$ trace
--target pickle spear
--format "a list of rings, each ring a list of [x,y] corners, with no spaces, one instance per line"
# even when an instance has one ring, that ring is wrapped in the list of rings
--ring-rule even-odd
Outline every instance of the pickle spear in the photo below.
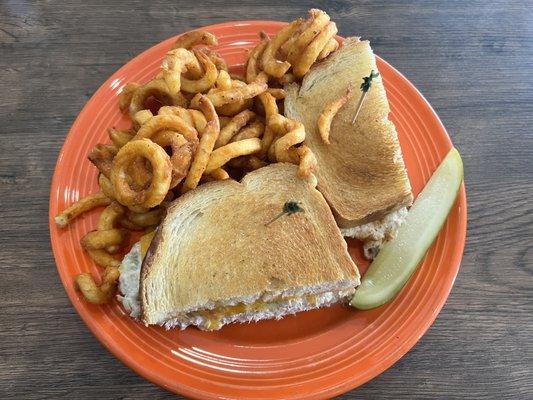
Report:
[[[456,199],[463,177],[463,165],[459,152],[453,147],[441,163],[417,198],[409,211],[405,221],[400,227],[395,238],[384,244],[379,253],[369,267],[354,295],[350,303],[355,308],[365,310],[375,308],[384,304],[394,298],[412,275],[434,241],[442,227]]]

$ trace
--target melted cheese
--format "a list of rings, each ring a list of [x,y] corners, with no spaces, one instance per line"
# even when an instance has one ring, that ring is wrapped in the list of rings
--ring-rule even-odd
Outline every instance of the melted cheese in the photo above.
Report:
[[[195,312],[195,314],[199,315],[206,320],[206,328],[209,330],[216,330],[220,328],[224,318],[239,314],[243,314],[249,312],[257,312],[264,311],[277,302],[282,301],[288,301],[300,298],[299,296],[289,296],[291,297],[280,298],[271,302],[257,301],[251,304],[239,304],[232,306],[225,306],[217,309],[200,311]],[[305,298],[311,305],[316,306],[317,302],[317,295],[306,295]]]
[[[139,241],[140,243],[141,260],[143,260],[154,237],[156,231],[154,230],[142,236]]]

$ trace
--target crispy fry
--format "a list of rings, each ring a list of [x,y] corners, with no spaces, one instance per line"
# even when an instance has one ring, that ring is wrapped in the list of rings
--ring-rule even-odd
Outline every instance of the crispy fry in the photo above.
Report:
[[[312,65],[317,59],[321,51],[325,47],[329,40],[335,36],[337,32],[337,28],[335,22],[329,22],[326,26],[311,42],[301,54],[297,61],[293,65],[293,72],[296,77],[300,78],[307,73]]]
[[[234,116],[244,110],[250,108],[253,104],[253,98],[247,98],[249,99],[240,100],[223,105],[216,108],[217,113],[220,115],[230,116]],[[241,88],[247,85],[246,83],[238,80],[232,80],[231,83],[231,87],[236,88]]]
[[[114,200],[100,215],[97,227],[97,231],[103,231],[112,229],[116,227],[120,218],[124,215],[125,211],[124,207]],[[124,243],[115,245],[111,245],[106,247],[106,251],[109,253],[114,253],[118,251]]]
[[[292,159],[294,163],[298,163],[298,176],[303,179],[307,178],[313,172],[317,165],[317,160],[311,149],[304,145],[290,149]]]
[[[260,60],[267,45],[270,40],[269,38],[265,38],[250,51],[252,52],[249,53],[245,69],[246,77],[246,82],[251,83],[256,80],[257,76],[260,72]]]
[[[263,158],[267,155],[268,151],[272,144],[276,136],[276,132],[271,128],[270,124],[270,120],[273,116],[278,115],[279,110],[275,100],[271,94],[267,92],[260,95],[259,98],[263,106],[265,114],[266,127],[262,139],[261,149],[258,155],[259,158]]]
[[[223,128],[231,121],[231,117],[221,116],[219,116],[219,123],[221,128]]]
[[[246,171],[252,171],[263,167],[269,164],[264,161],[253,155],[249,156],[243,156],[235,158],[229,161],[227,164],[233,167],[240,168]]]
[[[189,141],[180,134],[174,131],[159,131],[152,137],[152,141],[165,149],[169,147],[171,151],[170,158],[172,166],[172,178],[170,186],[170,190],[178,185],[185,177],[191,164],[192,156],[198,144],[198,139],[194,138],[193,140]]]
[[[217,139],[220,133],[220,127],[219,120],[213,105],[207,96],[199,94],[191,101],[191,107],[198,109],[203,113],[207,120],[207,124],[200,140],[199,146],[196,151],[188,174],[181,189],[182,193],[184,193],[192,189],[196,188],[204,172]]]
[[[200,137],[203,132],[207,124],[207,121],[205,117],[200,111],[192,109],[189,109],[188,111],[193,121],[193,125],[196,129]]]
[[[67,226],[73,220],[82,214],[93,209],[97,207],[106,206],[111,203],[111,199],[106,196],[101,192],[98,192],[89,195],[79,200],[68,207],[55,217],[55,222],[58,227],[63,228]]]
[[[269,41],[262,55],[261,61],[263,70],[273,77],[279,78],[285,74],[292,65],[286,61],[281,61],[276,58],[276,55],[279,49],[293,34],[302,22],[302,20],[298,19],[282,29],[279,32],[274,38]]]
[[[317,60],[321,60],[329,56],[329,54],[330,54],[335,51],[339,48],[339,44],[335,38],[331,38],[319,54]]]
[[[213,151],[211,155],[205,171],[208,174],[221,167],[233,158],[239,157],[239,156],[252,154],[258,152],[261,148],[261,140],[257,138],[251,138],[227,144]]]
[[[113,186],[110,180],[106,176],[101,173],[100,173],[98,177],[98,183],[103,194],[111,200],[114,200],[115,198]]]
[[[113,159],[118,150],[114,145],[106,144],[97,144],[91,151],[88,156],[88,158],[98,169],[102,173],[106,176],[109,177]]]
[[[331,126],[332,121],[334,117],[337,113],[346,103],[352,96],[354,92],[353,85],[349,85],[344,95],[326,105],[323,110],[318,119],[318,128],[320,135],[325,144],[330,144],[329,137]]]
[[[204,75],[200,78],[195,80],[186,78],[185,76],[181,77],[181,90],[190,93],[195,93],[204,92],[210,89],[215,83],[217,79],[218,73],[217,69],[215,65],[206,54],[196,49],[192,51],[202,67],[204,71]]]
[[[282,85],[283,85],[294,82],[297,80],[293,73],[287,73],[286,74],[281,77],[282,78],[277,79],[278,83],[279,83]]]
[[[265,119],[268,125],[268,119],[274,115],[280,114],[279,113],[279,112],[277,104],[273,95],[267,92],[260,95],[259,94],[259,99],[263,105],[263,106],[265,113]]]
[[[216,148],[223,146],[229,142],[233,136],[253,118],[255,117],[255,113],[249,110],[244,110],[232,118],[230,122],[223,128],[221,130],[215,145],[215,149]]]
[[[252,98],[262,93],[268,89],[267,83],[260,83],[254,82],[245,86],[222,91],[215,92],[207,95],[208,98],[215,107],[218,107],[230,103],[238,101]]]
[[[194,127],[194,122],[190,112],[186,109],[182,107],[176,106],[163,106],[158,110],[158,115],[165,115],[176,116],[182,119],[186,123],[192,127]]]
[[[129,108],[129,114],[131,118],[139,111],[145,109],[145,103],[147,99],[153,96],[163,105],[170,105],[186,107],[188,102],[186,98],[180,93],[172,94],[167,84],[161,79],[154,79],[136,90],[131,100]]]
[[[262,121],[257,120],[240,130],[237,134],[233,136],[230,142],[234,142],[246,139],[255,138],[259,138],[264,133],[265,126]]]
[[[299,58],[304,52],[309,45],[323,30],[330,20],[330,16],[322,10],[314,9],[309,10],[309,19],[304,22],[304,28],[287,53],[287,59],[293,66],[297,63]]]
[[[139,205],[149,208],[159,205],[165,197],[170,187],[172,176],[172,165],[169,157],[163,148],[147,139],[138,139],[128,143],[120,149],[113,162],[113,167],[111,171],[111,181],[113,184],[115,196],[120,203],[124,205]],[[126,177],[127,167],[138,157],[142,157],[148,160],[151,164],[153,177],[148,188],[136,191],[129,186]]]
[[[228,72],[223,70],[222,70],[220,71],[219,71],[216,83],[217,88],[221,90],[227,90],[232,88],[232,81],[230,76]]]
[[[138,126],[140,126],[147,122],[149,119],[153,117],[153,115],[151,111],[147,109],[146,109],[136,112],[132,119],[134,123]]]
[[[168,86],[170,94],[175,95],[181,91],[181,75],[189,68],[194,67],[199,63],[192,52],[183,48],[178,48],[168,52],[163,61],[161,67],[161,77]]]
[[[229,179],[229,175],[225,170],[221,168],[217,168],[209,173],[206,177],[206,178],[214,180],[224,180]]]
[[[158,131],[165,130],[170,130],[175,131],[183,135],[186,139],[191,141],[194,140],[198,137],[197,131],[190,125],[182,119],[175,115],[168,115],[166,114],[162,115],[158,115],[153,117],[140,127],[134,139],[146,138],[150,138],[155,135]]]
[[[86,234],[81,240],[82,247],[87,250],[95,250],[102,249],[106,248],[110,246],[116,246],[120,245],[127,239],[128,235],[128,231],[123,229],[114,229],[102,230],[98,230],[92,231]]]
[[[124,217],[119,220],[119,224],[123,227],[131,231],[143,230],[144,228],[135,224],[128,219],[127,217]]]
[[[216,36],[208,32],[204,31],[191,31],[193,32],[188,32],[179,36],[174,43],[171,48],[171,50],[182,48],[189,50],[198,45],[204,45],[208,46],[217,45],[218,43]]]
[[[278,114],[272,118],[270,123],[272,127],[281,137],[275,141],[273,146],[274,150],[275,160],[279,162],[290,162],[291,158],[289,153],[289,149],[305,140],[305,130],[303,124],[297,121],[286,118]]]
[[[104,304],[110,301],[113,297],[116,291],[117,284],[120,274],[117,267],[109,267],[105,270],[100,286],[96,285],[94,279],[90,273],[85,273],[77,275],[75,279],[75,285],[82,293],[86,300],[94,304]]]
[[[285,90],[281,88],[270,88],[266,91],[270,94],[277,100],[281,100],[285,98],[286,96]]]
[[[128,142],[132,139],[135,133],[131,130],[118,130],[114,128],[110,128],[109,130],[108,128],[108,135],[111,140],[117,149],[119,149]]]
[[[213,50],[206,48],[200,48],[199,51],[200,51],[207,55],[219,71],[222,70],[228,71],[228,69],[227,65],[225,61],[219,53]]]
[[[97,229],[101,231],[104,230],[109,230],[113,229],[117,225],[119,218],[123,216],[125,212],[125,208],[117,202],[113,201],[109,206],[108,205],[101,214],[98,222]]]
[[[122,89],[118,97],[119,103],[119,109],[123,112],[127,111],[129,107],[135,92],[140,86],[139,84],[135,83],[127,83]]]
[[[102,267],[116,267],[120,266],[120,261],[116,259],[104,250],[99,249],[97,250],[87,250],[88,255],[91,257],[96,264]]]

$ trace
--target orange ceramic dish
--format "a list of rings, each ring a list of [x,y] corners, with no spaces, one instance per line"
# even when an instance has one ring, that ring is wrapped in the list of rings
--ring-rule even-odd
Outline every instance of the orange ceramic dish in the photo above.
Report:
[[[73,277],[82,272],[100,273],[98,268],[82,250],[79,241],[81,236],[96,226],[98,212],[89,213],[62,231],[55,226],[53,217],[71,203],[97,189],[97,171],[86,158],[95,143],[107,141],[106,130],[110,127],[126,127],[129,121],[119,112],[117,95],[126,82],[144,83],[155,75],[163,57],[175,38],[171,38],[146,51],[128,63],[109,78],[87,103],[73,125],[58,158],[50,194],[50,228],[52,245],[59,273],[68,295],[79,314],[98,339],[114,354],[137,373],[168,390],[196,398],[240,398],[244,399],[285,398],[328,398],[359,386],[387,369],[411,348],[432,323],[446,300],[458,271],[465,243],[466,225],[466,199],[464,187],[460,191],[459,198],[439,236],[416,273],[394,301],[375,310],[361,311],[340,306],[296,314],[279,321],[267,321],[244,325],[234,324],[215,332],[203,332],[193,328],[182,331],[143,326],[127,316],[117,301],[105,306],[95,306],[87,302],[74,290]],[[414,194],[418,194],[452,145],[451,141],[438,117],[424,98],[410,82],[385,61],[378,59],[378,66],[383,78],[392,110],[391,117],[397,128]],[[257,32],[275,33],[285,24],[271,21],[246,21],[220,24],[202,28],[218,36],[218,50],[236,72],[242,68],[246,51],[258,41]],[[350,251],[364,274],[367,264],[361,258],[361,249],[357,242],[349,241]]]

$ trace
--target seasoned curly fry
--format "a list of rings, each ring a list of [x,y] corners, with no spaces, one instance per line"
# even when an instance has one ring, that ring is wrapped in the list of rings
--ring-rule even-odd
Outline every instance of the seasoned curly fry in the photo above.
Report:
[[[215,92],[207,95],[208,98],[215,107],[218,107],[230,103],[243,100],[249,99],[254,97],[262,93],[268,89],[268,85],[265,83],[254,82],[242,87],[233,88],[228,90]]]
[[[335,36],[337,32],[337,28],[335,22],[329,22],[326,26],[313,40],[306,48],[293,66],[293,72],[296,77],[300,78],[308,72],[312,65],[318,58],[320,53],[329,41],[329,40]]]
[[[198,144],[198,139],[189,140],[185,139],[182,135],[177,132],[171,131],[159,131],[152,137],[152,141],[165,149],[169,147],[171,151],[170,158],[172,166],[172,178],[170,188],[172,189],[178,185],[185,177],[189,169],[193,154]]]
[[[277,100],[281,100],[285,98],[286,97],[286,93],[284,89],[280,88],[270,88],[266,91],[270,94]]]
[[[225,61],[219,53],[213,50],[206,48],[200,48],[199,51],[200,51],[207,55],[214,64],[219,71],[222,70],[228,71],[228,69],[227,65]]]
[[[270,40],[269,38],[264,38],[259,44],[255,46],[249,54],[248,57],[245,70],[246,76],[246,82],[249,83],[256,81],[257,76],[260,72],[260,60],[265,49],[267,45]]]
[[[191,107],[198,109],[203,113],[207,120],[207,124],[200,140],[199,146],[196,151],[188,174],[181,189],[182,193],[184,193],[192,189],[196,188],[204,172],[217,139],[220,133],[220,127],[219,120],[213,105],[207,96],[199,94],[191,101]]]
[[[271,128],[270,124],[270,120],[273,116],[278,115],[279,111],[275,99],[271,94],[267,92],[260,95],[259,98],[263,106],[265,114],[265,118],[266,126],[264,133],[263,133],[261,149],[257,156],[260,158],[264,158],[267,154],[270,147],[276,136],[276,132]]]
[[[253,171],[269,164],[264,161],[253,155],[250,156],[243,156],[235,158],[229,161],[228,164],[233,167],[240,168],[246,171]]]
[[[217,69],[215,65],[206,54],[196,49],[192,51],[199,62],[204,71],[204,75],[200,78],[195,80],[186,78],[185,76],[181,77],[181,89],[185,92],[191,93],[195,93],[204,92],[210,89],[215,83],[217,79],[218,73]]]
[[[179,36],[176,40],[174,44],[172,45],[171,50],[182,48],[189,50],[198,45],[203,45],[210,46],[217,45],[218,43],[216,36],[208,32],[204,31],[192,31]]]
[[[116,291],[117,284],[120,274],[117,267],[109,267],[105,270],[100,286],[96,285],[91,274],[85,273],[77,275],[75,279],[75,285],[82,293],[86,300],[94,304],[104,304],[110,301],[113,297]]]
[[[135,132],[131,130],[118,130],[114,128],[110,128],[109,130],[108,128],[108,135],[111,140],[117,149],[121,148],[124,145],[132,139],[135,134]]]
[[[237,134],[233,136],[230,142],[235,142],[241,140],[253,138],[259,138],[264,133],[265,126],[262,121],[257,120],[240,130]]]
[[[103,174],[108,177],[110,173],[111,168],[113,159],[118,150],[114,145],[106,144],[97,144],[91,151],[88,156],[88,158],[98,169]]]
[[[347,89],[344,95],[326,105],[318,119],[318,128],[320,135],[325,144],[330,144],[329,137],[331,126],[332,121],[334,117],[337,113],[346,103],[352,96],[354,92],[354,88],[351,84]]]
[[[99,231],[103,231],[110,230],[116,227],[120,219],[125,213],[125,208],[115,201],[113,201],[100,215],[98,222],[97,229]],[[110,245],[105,248],[108,253],[114,253],[118,251],[124,243],[125,242],[118,244],[114,245]]]
[[[93,209],[97,207],[106,206],[111,203],[111,199],[109,198],[101,192],[96,192],[98,193],[91,194],[79,200],[68,207],[55,217],[55,222],[58,227],[63,228],[65,227],[76,218],[84,213]]]
[[[128,83],[123,87],[118,99],[119,101],[119,109],[123,112],[127,111],[129,107],[132,100],[133,96],[136,91],[140,86],[139,84],[135,83]]]
[[[289,149],[294,146],[301,143],[305,140],[305,129],[302,123],[297,121],[288,119],[280,115],[276,115],[271,123],[273,128],[282,136],[274,142],[274,148],[275,160],[279,162],[290,162],[291,158],[289,154]]]
[[[313,172],[317,165],[317,160],[311,149],[304,145],[290,149],[291,157],[293,161],[292,162],[299,165],[298,170],[298,176],[303,179],[307,178]]]
[[[159,205],[165,197],[170,187],[172,176],[172,165],[169,157],[163,148],[147,139],[138,139],[130,142],[121,148],[113,161],[113,166],[110,179],[113,185],[116,198],[122,205],[138,205],[149,208]],[[126,176],[127,167],[138,157],[142,157],[148,160],[152,167],[152,178],[148,188],[139,190],[134,190],[127,181]]]
[[[158,131],[167,130],[175,131],[183,135],[188,140],[195,140],[198,136],[196,129],[182,119],[175,115],[170,115],[164,114],[155,116],[150,119],[144,124],[141,127],[134,138],[134,140],[142,138],[150,138],[155,135]]]
[[[166,83],[161,79],[155,79],[138,88],[133,95],[129,108],[129,114],[132,119],[137,112],[146,108],[145,105],[146,100],[152,96],[156,98],[162,105],[170,105],[186,107],[188,102],[186,98],[180,93],[173,94]]]
[[[233,117],[229,123],[223,128],[221,130],[215,145],[215,149],[226,144],[230,141],[233,136],[253,118],[255,117],[255,113],[249,110],[245,110]]]
[[[214,180],[224,180],[229,179],[229,175],[224,169],[220,168],[219,168],[212,171],[205,177]]]
[[[227,144],[213,151],[206,167],[205,172],[208,174],[221,167],[233,158],[258,152],[261,148],[261,140],[257,138],[251,138]]]
[[[110,246],[117,246],[123,243],[127,239],[128,231],[123,229],[114,229],[102,230],[98,230],[92,231],[86,234],[81,240],[82,247],[87,250],[95,250],[102,249],[106,248]]]
[[[98,176],[98,183],[103,194],[111,200],[115,200],[114,191],[111,181],[106,176],[101,173]]]
[[[235,101],[221,106],[216,107],[216,110],[219,115],[234,116],[243,110],[251,108],[253,104],[253,98],[247,98],[247,99]],[[244,81],[234,80],[230,82],[232,88],[241,88],[247,85]],[[212,93],[219,91],[218,89],[209,92]]]
[[[304,22],[302,32],[297,37],[287,54],[287,60],[293,65],[297,63],[299,58],[312,41],[316,38],[329,22],[330,18],[324,11],[316,9],[311,9],[309,12],[310,18]]]
[[[339,48],[339,44],[335,38],[331,38],[326,45],[321,51],[318,56],[317,60],[321,60],[329,56],[329,54],[330,54],[335,51]]]
[[[178,48],[168,52],[165,57],[161,66],[161,75],[168,87],[171,94],[175,95],[181,91],[181,76],[189,67],[197,65],[198,62],[193,53],[183,48]]]
[[[147,109],[146,109],[138,111],[132,118],[133,122],[135,125],[140,126],[147,122],[149,119],[153,117],[153,115],[151,111]]]
[[[201,136],[207,124],[207,121],[205,117],[200,111],[192,109],[189,109],[188,111],[193,121],[193,125],[196,129],[199,135]]]
[[[216,83],[217,88],[221,90],[227,90],[232,88],[232,81],[230,76],[228,72],[223,70],[219,71]]]
[[[273,77],[279,78],[285,74],[291,66],[290,62],[277,60],[276,55],[280,47],[291,37],[303,20],[299,19],[282,28],[276,36],[269,41],[263,52],[261,59],[263,70]]]
[[[120,261],[116,259],[104,250],[100,249],[96,250],[87,250],[88,255],[92,258],[93,261],[100,266],[105,267],[116,267],[120,266]]]

